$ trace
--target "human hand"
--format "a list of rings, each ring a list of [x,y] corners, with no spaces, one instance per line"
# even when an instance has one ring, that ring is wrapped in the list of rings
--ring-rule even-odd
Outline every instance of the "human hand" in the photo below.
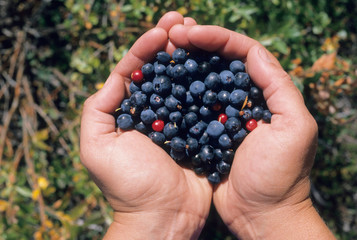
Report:
[[[310,187],[309,176],[317,145],[317,124],[305,106],[302,95],[294,85],[289,76],[282,68],[275,57],[256,41],[250,38],[217,26],[191,26],[175,25],[169,32],[170,39],[177,47],[194,48],[215,52],[229,59],[240,59],[246,63],[247,71],[256,85],[262,89],[269,109],[273,114],[270,124],[260,123],[257,128],[248,135],[236,151],[234,160],[229,177],[216,187],[213,194],[213,202],[220,215],[231,231],[241,239],[334,239],[313,207],[309,195]]]
[[[114,221],[107,233],[105,239],[196,239],[202,229],[209,212],[212,194],[212,188],[206,179],[197,177],[193,171],[178,166],[165,151],[155,144],[147,137],[136,131],[123,131],[115,128],[115,120],[112,114],[128,93],[131,72],[151,60],[159,50],[173,51],[176,47],[168,40],[168,32],[173,25],[180,24],[187,26],[196,24],[193,19],[183,17],[177,13],[172,12],[163,16],[156,27],[143,35],[118,64],[107,80],[103,88],[86,100],[83,110],[81,125],[81,160],[104,195],[114,210]]]

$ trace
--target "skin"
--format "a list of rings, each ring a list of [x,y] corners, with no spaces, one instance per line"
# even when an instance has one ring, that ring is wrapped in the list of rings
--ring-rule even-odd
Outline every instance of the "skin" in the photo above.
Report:
[[[310,185],[309,176],[317,146],[317,125],[304,103],[302,96],[280,65],[276,58],[256,41],[248,37],[217,26],[200,26],[191,18],[184,18],[176,12],[170,12],[163,16],[156,27],[143,35],[118,64],[107,80],[103,88],[88,99],[84,105],[81,126],[81,159],[84,164],[114,210],[114,220],[104,239],[197,239],[207,219],[212,199],[218,212],[231,231],[241,239],[287,239],[331,239],[335,239],[312,205],[309,196]],[[249,134],[236,152],[234,161],[229,177],[217,186],[213,186],[204,178],[196,176],[193,171],[179,166],[159,147],[152,143],[150,139],[134,130],[123,132],[115,128],[115,120],[112,114],[127,95],[131,72],[152,59],[156,52],[163,50],[172,53],[178,46],[193,51],[197,49],[213,51],[226,58],[243,60],[246,64],[247,70],[255,84],[262,89],[269,108],[273,114],[271,124],[260,124],[253,132]]]

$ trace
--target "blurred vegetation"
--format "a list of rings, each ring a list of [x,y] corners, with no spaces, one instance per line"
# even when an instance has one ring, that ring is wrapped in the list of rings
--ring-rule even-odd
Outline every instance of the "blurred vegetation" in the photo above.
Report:
[[[311,178],[313,183],[312,194],[316,206],[329,226],[339,239],[357,239],[357,121],[356,117],[357,91],[357,2],[351,0],[315,1],[279,0],[260,1],[196,0],[189,1],[157,0],[148,1],[82,0],[0,0],[0,204],[0,239],[100,239],[111,222],[111,211],[101,193],[88,176],[79,159],[79,136],[80,114],[83,101],[101,86],[115,65],[125,54],[138,37],[153,26],[164,13],[175,9],[184,15],[195,18],[198,23],[219,25],[255,38],[275,54],[304,95],[307,105],[319,124],[319,148]],[[234,239],[212,208],[211,213],[200,239]]]

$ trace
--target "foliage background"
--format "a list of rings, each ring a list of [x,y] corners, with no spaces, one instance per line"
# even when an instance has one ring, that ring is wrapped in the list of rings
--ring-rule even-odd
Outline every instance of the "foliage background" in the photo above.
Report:
[[[184,15],[193,17],[201,24],[215,24],[246,34],[258,40],[276,55],[304,95],[307,105],[319,124],[319,148],[311,178],[313,183],[312,194],[316,206],[331,229],[339,239],[357,239],[357,130],[356,108],[357,100],[357,2],[352,0],[315,1],[279,0],[241,0],[237,1],[219,0],[192,1],[156,0],[145,1],[87,0],[0,0],[0,160],[0,239],[100,239],[111,222],[111,211],[101,193],[89,178],[79,159],[79,134],[80,114],[83,101],[100,87],[112,69],[139,36],[154,25],[163,14],[170,10],[177,10]],[[213,208],[200,239],[233,239]]]

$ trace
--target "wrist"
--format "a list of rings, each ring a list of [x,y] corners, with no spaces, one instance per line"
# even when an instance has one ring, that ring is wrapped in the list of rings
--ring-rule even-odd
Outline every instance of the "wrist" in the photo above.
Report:
[[[204,217],[196,216],[186,212],[164,213],[160,212],[140,213],[131,213],[114,212],[114,220],[107,232],[103,240],[138,239],[163,239],[167,240],[174,239],[186,239],[198,239],[200,232],[201,232],[206,220]]]
[[[293,205],[282,205],[271,209],[267,209],[261,212],[250,214],[249,218],[244,217],[238,221],[233,221],[230,228],[240,239],[245,240],[262,239],[267,240],[272,239],[276,240],[281,239],[321,239],[330,240],[335,239],[333,235],[327,227],[313,206],[310,198],[309,198],[301,202]]]

